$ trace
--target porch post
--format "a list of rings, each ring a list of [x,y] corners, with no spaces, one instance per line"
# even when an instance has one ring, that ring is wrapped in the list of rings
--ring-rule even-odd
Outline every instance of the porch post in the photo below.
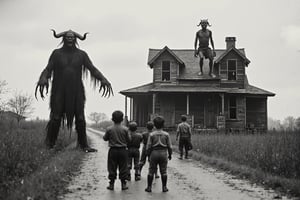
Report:
[[[223,112],[220,114],[224,115],[224,94],[220,94],[221,98],[222,108],[221,112]]]
[[[186,110],[187,108],[186,112],[188,116],[189,114],[189,93],[187,93],[186,98]]]
[[[154,116],[155,113],[155,109],[156,99],[156,95],[157,94],[153,93],[152,98],[152,113]]]
[[[130,119],[132,122],[133,118],[133,100],[131,96],[130,101]]]
[[[127,96],[125,96],[125,116],[127,116]]]

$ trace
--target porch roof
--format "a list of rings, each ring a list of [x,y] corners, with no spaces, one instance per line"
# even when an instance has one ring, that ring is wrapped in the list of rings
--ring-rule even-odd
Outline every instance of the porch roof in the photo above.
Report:
[[[195,85],[173,85],[169,84],[167,85],[163,84],[159,85],[154,85],[153,83],[149,83],[144,85],[125,90],[119,92],[122,94],[126,96],[139,95],[150,93],[162,93],[160,92],[167,93],[217,93],[238,94],[260,95],[269,96],[275,96],[275,94],[273,93],[259,88],[248,84],[244,89],[236,88],[232,88],[210,87],[195,87]]]

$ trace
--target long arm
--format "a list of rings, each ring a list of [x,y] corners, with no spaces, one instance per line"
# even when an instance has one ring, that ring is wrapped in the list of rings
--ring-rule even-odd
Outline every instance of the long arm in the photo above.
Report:
[[[84,67],[88,69],[90,71],[91,77],[93,81],[95,86],[98,85],[99,81],[101,83],[99,91],[100,93],[103,88],[103,91],[102,96],[107,97],[108,97],[112,94],[113,96],[113,92],[112,87],[110,83],[100,71],[94,66],[86,53],[84,51]]]
[[[37,91],[39,90],[42,100],[44,97],[44,90],[46,87],[46,94],[48,93],[49,83],[49,81],[51,78],[54,67],[54,60],[55,56],[54,55],[54,51],[53,51],[50,57],[47,65],[45,69],[43,70],[41,74],[38,82],[35,89],[35,97],[37,100]]]
[[[214,42],[212,36],[212,31],[210,31],[210,40],[213,50],[214,51],[215,51]]]

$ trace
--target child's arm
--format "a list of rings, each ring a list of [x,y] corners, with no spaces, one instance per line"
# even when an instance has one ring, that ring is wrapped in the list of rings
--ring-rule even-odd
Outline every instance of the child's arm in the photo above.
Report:
[[[150,134],[147,141],[146,150],[146,155],[149,156],[150,156],[152,149],[151,135]]]
[[[177,141],[180,134],[180,123],[177,128],[177,129],[176,133],[177,131],[176,137],[176,141]]]
[[[168,155],[168,159],[171,160],[172,156],[172,147],[171,140],[169,134],[167,136],[167,141]]]
[[[106,130],[106,131],[103,137],[104,141],[108,141],[109,139],[109,130]]]

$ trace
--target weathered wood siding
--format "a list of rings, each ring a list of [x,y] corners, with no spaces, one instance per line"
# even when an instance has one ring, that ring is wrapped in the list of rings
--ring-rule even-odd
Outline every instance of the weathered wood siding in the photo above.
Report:
[[[245,129],[246,115],[246,100],[245,96],[241,95],[235,95],[236,99],[236,119],[230,119],[229,114],[229,95],[225,95],[225,107],[226,125],[226,129],[228,129],[243,130]]]
[[[189,115],[194,116],[194,126],[198,128],[215,128],[216,126],[216,118],[219,113],[221,109],[221,98],[216,94],[189,94]],[[171,97],[170,98],[174,99],[175,103],[175,123],[177,124],[181,122],[181,115],[186,114],[187,114],[187,99],[186,94],[182,93],[184,94],[179,95],[175,95]]]
[[[202,79],[194,80],[184,79],[186,80],[180,79],[178,82],[179,85],[189,85],[193,84],[193,86],[198,87],[220,87],[220,80],[218,79]]]
[[[167,52],[165,52],[160,56],[158,57],[154,63],[153,68],[153,82],[176,82],[177,75],[179,72],[178,73],[179,67],[179,63],[175,60],[173,56]],[[170,61],[170,81],[162,81],[162,61]]]
[[[165,121],[165,127],[173,127],[175,124],[175,103],[173,99],[172,95],[166,94],[158,94],[156,97],[156,105],[157,103],[156,112],[157,110],[156,114],[162,115],[164,117]]]
[[[186,111],[187,111],[186,106],[186,94],[177,94],[173,96],[172,95],[172,99],[174,99],[175,103],[175,124],[179,124],[181,121],[181,115],[187,114]]]
[[[243,60],[236,52],[232,51],[231,51],[224,57],[220,63],[219,68],[220,68],[219,75],[220,79],[221,77],[221,86],[224,87],[233,87],[244,88],[245,69],[245,63],[244,65]],[[227,60],[232,59],[237,60],[237,68],[236,81],[230,80],[228,80],[227,61]]]
[[[262,130],[266,130],[267,128],[267,99],[266,97],[262,98],[252,97],[247,97],[246,100],[246,126],[249,127],[258,129]]]
[[[145,127],[151,113],[152,112],[148,112],[151,110],[152,100],[150,96],[148,95],[146,96],[143,95],[139,96],[135,96],[133,102],[133,120],[137,122],[138,126],[140,126]]]

